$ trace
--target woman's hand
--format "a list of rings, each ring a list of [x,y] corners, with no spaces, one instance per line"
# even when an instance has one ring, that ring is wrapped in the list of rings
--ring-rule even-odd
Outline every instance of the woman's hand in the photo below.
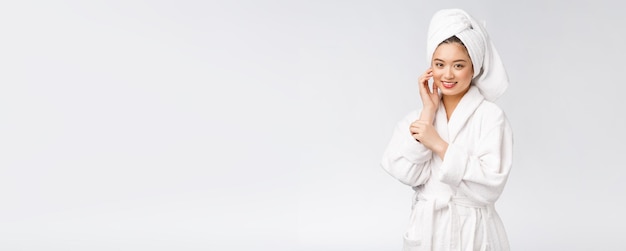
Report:
[[[423,120],[416,120],[411,124],[409,129],[412,135],[412,137],[434,152],[442,159],[443,159],[448,146],[448,143],[443,140],[438,133],[434,127],[431,122]]]
[[[434,119],[435,114],[438,107],[441,99],[439,94],[438,87],[433,83],[432,93],[429,87],[429,81],[433,76],[433,71],[430,67],[424,74],[420,76],[419,81],[419,89],[420,95],[423,105],[422,114],[420,120],[424,120],[432,122]]]

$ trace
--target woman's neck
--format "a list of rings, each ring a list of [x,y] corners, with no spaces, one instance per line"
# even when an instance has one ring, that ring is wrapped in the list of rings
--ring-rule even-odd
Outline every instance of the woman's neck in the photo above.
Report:
[[[462,98],[467,92],[467,89],[466,91],[458,95],[452,95],[454,96],[447,95],[443,95],[442,99],[443,105],[445,109],[447,117],[448,122],[457,106],[460,102]]]

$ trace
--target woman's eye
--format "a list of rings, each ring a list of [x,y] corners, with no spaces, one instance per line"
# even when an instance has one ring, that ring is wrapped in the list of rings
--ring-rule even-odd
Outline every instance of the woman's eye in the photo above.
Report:
[[[435,66],[439,67],[443,67],[443,64],[441,63],[436,63]]]
[[[454,66],[456,67],[455,68],[457,69],[461,69],[465,66],[461,64],[458,64]]]

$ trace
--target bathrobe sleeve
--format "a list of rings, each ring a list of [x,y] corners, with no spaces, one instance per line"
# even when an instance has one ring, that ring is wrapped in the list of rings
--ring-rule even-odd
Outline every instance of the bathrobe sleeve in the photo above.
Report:
[[[383,155],[381,163],[382,168],[395,178],[404,184],[411,186],[417,186],[423,184],[429,179],[431,172],[430,165],[432,158],[432,151],[417,141],[413,138],[409,129],[411,123],[419,117],[417,111],[411,113],[398,123],[395,129],[391,139]]]
[[[503,112],[499,108],[489,111],[490,115],[481,122],[481,127],[480,134],[473,150],[468,149],[467,147],[452,143],[448,147],[442,165],[439,179],[457,189],[457,193],[461,193],[469,198],[482,203],[495,203],[503,190],[509,174],[512,164],[513,139],[511,127]]]

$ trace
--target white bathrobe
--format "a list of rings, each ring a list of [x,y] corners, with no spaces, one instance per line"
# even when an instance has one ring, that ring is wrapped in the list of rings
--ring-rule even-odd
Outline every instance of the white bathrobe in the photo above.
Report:
[[[512,163],[512,130],[504,113],[497,105],[485,99],[478,89],[472,85],[454,111],[448,122],[442,102],[437,110],[434,125],[441,138],[449,143],[444,160],[413,138],[409,129],[411,123],[419,118],[419,111],[413,111],[400,121],[385,152],[381,163],[383,168],[392,176],[415,190],[414,202],[410,216],[410,224],[404,236],[404,251],[429,250],[484,250],[505,251],[509,250],[508,240],[502,223],[494,208],[494,204],[502,192],[508,177]]]

